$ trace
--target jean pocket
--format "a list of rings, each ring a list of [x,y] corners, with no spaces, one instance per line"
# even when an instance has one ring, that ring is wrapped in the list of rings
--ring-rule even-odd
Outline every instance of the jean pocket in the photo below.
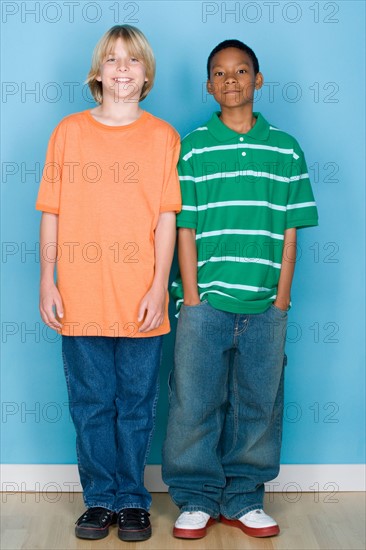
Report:
[[[273,311],[277,312],[283,316],[283,317],[288,315],[288,310],[283,310],[279,308],[272,303],[271,306],[270,306]]]
[[[197,308],[208,303],[208,300],[204,300],[199,303],[194,305],[187,305],[183,303],[182,306],[183,307],[192,309]]]

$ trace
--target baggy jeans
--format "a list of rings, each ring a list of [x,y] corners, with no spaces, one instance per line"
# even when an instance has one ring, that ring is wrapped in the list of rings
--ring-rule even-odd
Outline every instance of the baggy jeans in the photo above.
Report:
[[[182,511],[203,511],[216,518],[220,513],[229,518],[238,518],[249,511],[263,507],[264,483],[276,477],[279,471],[283,410],[283,377],[286,358],[284,351],[287,321],[287,312],[272,305],[262,314],[234,314],[215,309],[206,301],[196,306],[182,306],[178,322],[175,350],[175,363],[170,378],[170,408],[166,438],[163,450],[163,477],[172,498]]]

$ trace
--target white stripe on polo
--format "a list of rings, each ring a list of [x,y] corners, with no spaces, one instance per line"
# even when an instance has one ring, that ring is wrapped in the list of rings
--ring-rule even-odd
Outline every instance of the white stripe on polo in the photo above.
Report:
[[[301,208],[313,207],[317,205],[316,204],[313,200],[312,202],[308,202],[300,203],[295,204],[287,205],[287,210],[291,210]]]
[[[269,231],[265,230],[230,229],[229,229],[222,229],[224,230],[209,231],[203,232],[199,234],[196,234],[196,240],[203,238],[222,235],[235,235],[233,234],[242,235],[258,235],[267,236],[271,238],[280,240],[284,240],[284,235],[280,234],[273,233]]]
[[[273,262],[272,261],[259,258],[251,258],[245,257],[227,256],[217,257],[213,256],[206,260],[196,262],[199,268],[209,262],[226,262],[226,261],[242,263],[253,263],[267,265],[271,266],[277,269],[281,269],[281,264]]]
[[[261,178],[265,178],[276,181],[288,183],[291,180],[287,177],[280,176],[266,172],[259,172],[252,170],[240,170],[242,171],[224,172],[220,172],[212,174],[207,174],[203,176],[196,177],[190,176],[179,176],[180,181],[192,181],[198,183],[215,179],[231,178],[247,176],[251,176]]]
[[[245,290],[255,292],[267,292],[271,290],[270,288],[262,287],[258,287],[249,285],[235,284],[226,283],[222,281],[212,281],[209,283],[198,283],[198,286],[204,288],[208,288],[212,286],[217,286],[230,289],[234,289]]]
[[[225,201],[213,203],[210,203],[196,207],[189,207],[186,209],[192,209],[196,208],[198,212],[212,208],[228,207],[243,206],[249,206],[247,207],[253,206],[266,207],[275,210],[282,211],[286,211],[286,206],[283,206],[270,203],[266,201],[240,200],[236,201]],[[184,210],[187,207],[183,207]]]
[[[282,148],[274,146],[263,145],[259,144],[241,143],[236,143],[238,144],[222,145],[200,148],[192,148],[187,154],[182,157],[183,161],[189,160],[193,155],[197,155],[202,154],[208,152],[212,152],[237,149],[250,149],[263,150],[275,152],[293,156],[295,159],[299,158],[293,149]]]

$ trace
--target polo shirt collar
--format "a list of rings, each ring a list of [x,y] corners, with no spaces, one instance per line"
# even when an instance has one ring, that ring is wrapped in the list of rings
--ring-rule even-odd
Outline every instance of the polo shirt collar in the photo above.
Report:
[[[214,112],[207,125],[209,132],[214,136],[217,141],[224,142],[239,138],[237,136],[244,136],[253,140],[254,141],[266,141],[268,140],[270,128],[268,123],[261,113],[255,112],[253,114],[257,119],[257,120],[253,128],[246,134],[240,134],[231,129],[224,124],[219,117],[220,112]]]

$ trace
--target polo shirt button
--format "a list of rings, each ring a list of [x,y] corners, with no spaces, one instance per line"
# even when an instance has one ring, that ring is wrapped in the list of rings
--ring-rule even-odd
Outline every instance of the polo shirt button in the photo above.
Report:
[[[241,136],[239,139],[240,142],[243,142],[244,140],[243,136],[242,138]]]
[[[241,152],[242,156],[246,156],[246,152],[242,152],[242,154]]]

